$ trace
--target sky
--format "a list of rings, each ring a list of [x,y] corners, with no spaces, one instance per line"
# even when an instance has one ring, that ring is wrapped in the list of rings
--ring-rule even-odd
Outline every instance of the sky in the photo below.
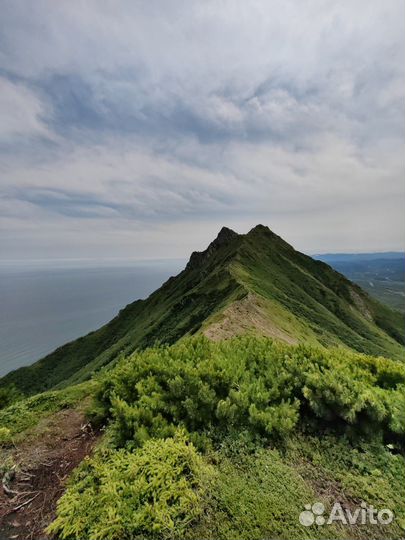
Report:
[[[261,222],[305,253],[403,250],[405,246],[404,199],[404,163],[405,3],[401,0],[215,0],[138,1],[134,0],[0,0],[0,261],[67,259],[158,259],[187,257],[191,251],[204,249],[223,225],[242,233]]]

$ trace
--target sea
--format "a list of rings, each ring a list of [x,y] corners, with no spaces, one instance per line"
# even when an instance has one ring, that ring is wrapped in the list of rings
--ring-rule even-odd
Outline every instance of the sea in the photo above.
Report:
[[[186,263],[182,260],[159,261],[118,261],[102,263],[75,261],[58,261],[53,263],[31,262],[26,263],[4,262],[0,263],[0,377],[15,369],[32,363],[64,344],[86,334],[108,322],[126,305],[140,298],[145,298],[171,276],[180,272]]]

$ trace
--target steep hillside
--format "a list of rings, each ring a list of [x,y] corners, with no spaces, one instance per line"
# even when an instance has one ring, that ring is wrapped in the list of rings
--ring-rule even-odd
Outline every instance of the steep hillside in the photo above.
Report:
[[[389,356],[400,359],[404,357],[404,317],[373,300],[357,286],[327,265],[298,252],[266,227],[259,225],[245,235],[240,235],[224,227],[205,251],[193,253],[185,269],[177,276],[171,278],[145,300],[136,301],[125,308],[109,323],[97,331],[64,346],[31,366],[18,369],[0,380],[0,387],[14,386],[23,393],[30,394],[83,381],[95,371],[124,355],[158,342],[173,343],[183,336],[202,332],[216,340],[248,331],[270,336],[289,343],[306,342],[328,346],[339,345],[370,354]]]
[[[14,499],[0,494],[5,511],[0,513],[0,538],[5,531],[10,538],[48,538],[39,532],[44,526],[52,538],[116,540],[138,538],[154,540],[197,539],[215,540],[310,539],[402,539],[405,526],[405,423],[405,363],[363,355],[342,349],[287,345],[265,338],[245,336],[215,343],[201,336],[183,339],[174,345],[149,348],[122,359],[110,370],[81,385],[28,398],[0,411],[0,459],[7,488],[18,493]],[[326,518],[336,503],[355,516],[364,506],[390,510],[396,516],[386,524],[358,517],[347,523],[337,520],[331,524],[300,521],[300,516],[307,505],[323,505]],[[87,414],[95,429],[94,433],[80,412],[92,395],[94,400]],[[66,480],[71,468],[86,454],[91,453]]]
[[[270,327],[275,327],[274,337],[282,337],[276,332],[283,332],[290,337],[284,340],[317,342],[325,346],[336,345],[344,345],[360,352],[405,358],[403,346],[405,333],[404,317],[371,298],[357,285],[353,283],[324,263],[315,260],[295,250],[282,239],[263,226],[257,226],[245,236],[230,267],[233,278],[249,292],[251,300],[249,307],[250,312],[253,303],[261,305],[262,313],[266,312]],[[264,326],[265,315],[260,326]]]

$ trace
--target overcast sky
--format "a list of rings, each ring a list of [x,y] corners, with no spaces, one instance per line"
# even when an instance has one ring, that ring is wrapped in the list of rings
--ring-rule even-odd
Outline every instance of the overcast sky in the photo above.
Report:
[[[300,0],[158,1],[0,0],[0,259],[103,258],[125,257],[146,258],[187,257],[192,250],[205,248],[223,224],[243,233],[259,222],[265,224],[306,253],[402,250],[405,243],[404,217],[404,0]]]

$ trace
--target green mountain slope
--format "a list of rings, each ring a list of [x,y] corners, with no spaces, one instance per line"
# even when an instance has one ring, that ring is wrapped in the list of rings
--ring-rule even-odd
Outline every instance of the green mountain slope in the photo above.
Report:
[[[405,463],[404,458],[405,364],[388,359],[372,357],[341,349],[283,345],[267,338],[245,336],[215,343],[200,336],[185,339],[170,347],[149,348],[124,359],[94,382],[99,385],[93,410],[106,427],[104,448],[76,470],[58,504],[57,518],[48,530],[70,539],[96,538],[114,540],[123,538],[166,539],[293,539],[402,538],[405,521]],[[348,508],[358,508],[362,501],[377,508],[390,508],[396,519],[388,526],[357,522],[352,528],[336,522],[328,527],[304,527],[299,520],[300,511],[319,500],[329,511],[337,500]]]
[[[266,227],[257,226],[245,236],[231,265],[231,272],[235,279],[261,303],[263,309],[267,309],[267,317],[294,341],[317,341],[324,346],[343,345],[358,351],[373,354],[390,355],[404,359],[404,317],[384,306],[368,296],[363,290],[327,265],[296,251],[292,247]]]
[[[127,306],[109,323],[100,329],[62,347],[30,366],[11,372],[0,380],[0,387],[13,385],[27,395],[83,381],[95,371],[124,355],[158,342],[173,343],[183,336],[202,332],[214,339],[219,339],[248,331],[271,336],[290,343],[303,341],[326,346],[342,346],[370,354],[404,358],[404,317],[370,298],[364,291],[327,265],[298,252],[266,227],[259,225],[245,235],[240,235],[224,227],[217,237],[204,252],[194,252],[184,270],[177,276],[171,278],[145,300],[139,300]]]
[[[405,364],[388,358],[366,356],[343,349],[283,344],[267,338],[246,336],[216,342],[201,336],[183,339],[170,347],[161,346],[134,353],[88,382],[26,398],[0,410],[0,461],[7,488],[22,492],[19,504],[30,501],[33,492],[38,494],[32,509],[27,503],[14,514],[10,511],[19,505],[0,490],[0,533],[0,537],[42,538],[46,527],[59,538],[118,540],[122,538],[212,540],[280,538],[285,539],[401,539],[405,528]],[[363,502],[369,507],[390,509],[396,518],[386,525],[359,519],[354,522],[304,526],[299,517],[307,504],[323,503],[327,516],[336,502],[353,513]],[[76,468],[65,485],[65,465],[77,464],[93,447],[93,452]]]

